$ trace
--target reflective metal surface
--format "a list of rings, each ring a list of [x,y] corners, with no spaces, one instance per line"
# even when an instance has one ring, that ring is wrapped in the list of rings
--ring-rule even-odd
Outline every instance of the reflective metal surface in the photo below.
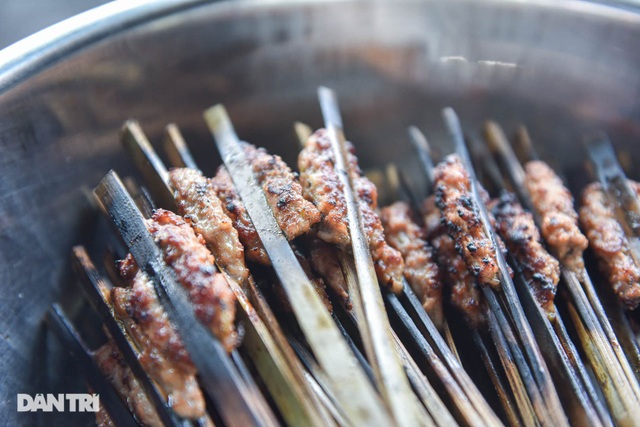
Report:
[[[119,146],[118,131],[125,118],[136,117],[156,142],[166,122],[177,122],[206,172],[213,172],[218,159],[200,112],[214,103],[224,102],[241,137],[282,154],[287,162],[295,162],[297,147],[291,124],[297,119],[319,127],[322,121],[314,90],[323,83],[339,92],[347,136],[356,144],[364,166],[379,166],[393,160],[413,169],[412,154],[406,139],[406,125],[418,124],[438,147],[446,143],[439,109],[454,106],[470,134],[478,131],[481,120],[491,117],[510,129],[521,121],[529,126],[532,137],[578,189],[584,183],[584,151],[579,142],[585,131],[606,130],[616,145],[637,161],[640,148],[640,16],[630,12],[582,2],[458,1],[344,1],[246,2],[220,3],[164,1],[135,7],[108,5],[101,13],[0,52],[0,284],[0,367],[0,424],[66,423],[46,414],[16,414],[17,392],[83,391],[83,384],[73,372],[62,379],[64,356],[40,325],[44,311],[53,300],[61,299],[77,310],[77,287],[70,281],[69,258],[71,245],[90,240],[98,222],[85,195],[111,167],[124,175],[133,169]],[[66,414],[70,422],[91,422],[91,417]],[[629,173],[637,179],[640,168]]]

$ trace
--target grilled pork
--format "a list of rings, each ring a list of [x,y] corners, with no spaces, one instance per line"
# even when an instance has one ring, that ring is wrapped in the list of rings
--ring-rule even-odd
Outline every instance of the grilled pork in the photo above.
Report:
[[[405,263],[404,276],[436,326],[441,327],[443,322],[442,289],[438,267],[434,259],[433,250],[426,241],[424,230],[415,222],[412,210],[406,202],[397,202],[382,209],[380,216],[388,243],[402,254]]]
[[[636,264],[631,254],[630,246],[623,229],[616,219],[615,211],[600,183],[592,183],[583,190],[580,212],[580,222],[587,235],[590,244],[597,258],[601,270],[607,278],[613,290],[621,302],[629,310],[635,309],[640,303],[640,269]],[[638,188],[639,184],[634,183],[633,187]]]
[[[238,337],[234,325],[236,306],[236,298],[222,274],[217,271],[214,257],[206,247],[201,236],[197,236],[189,224],[181,217],[171,212],[159,209],[154,214],[149,223],[149,229],[162,251],[164,260],[175,272],[179,282],[186,289],[195,308],[196,315],[201,322],[206,325],[221,342],[227,351],[231,351],[238,343]]]
[[[578,272],[584,270],[583,253],[588,245],[588,241],[578,227],[578,216],[574,208],[572,195],[552,169],[545,163],[541,161],[530,161],[525,165],[526,175],[525,183],[536,211],[541,221],[541,233],[549,247],[562,265],[573,271]]]

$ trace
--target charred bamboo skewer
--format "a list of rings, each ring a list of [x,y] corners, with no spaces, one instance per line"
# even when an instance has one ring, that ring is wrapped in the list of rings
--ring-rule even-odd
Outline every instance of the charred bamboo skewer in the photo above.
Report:
[[[219,151],[260,237],[291,304],[294,313],[303,332],[320,364],[331,380],[333,387],[344,406],[346,418],[353,424],[388,425],[392,423],[388,413],[362,370],[340,335],[327,310],[313,290],[313,286],[298,261],[271,212],[265,196],[258,184],[244,153],[239,144],[239,140],[223,107],[215,106],[205,112],[204,117],[215,138]]]
[[[271,311],[263,299],[257,297],[257,289],[251,276],[246,280],[247,293],[223,268],[219,268],[234,293],[241,309],[241,315],[247,328],[243,345],[252,357],[255,365],[287,421],[294,425],[301,423],[312,425],[317,424],[331,425],[332,420],[309,389],[302,373],[300,365],[291,351],[287,353],[288,345]],[[155,176],[156,188],[171,188],[168,174],[162,174],[165,167],[151,146],[145,146],[142,130],[138,129],[136,133],[132,135],[125,141],[131,151],[143,153],[138,157],[134,158],[140,171],[147,177]],[[176,147],[174,160],[185,164],[189,163],[197,170],[186,144],[182,140],[182,146]],[[247,294],[252,294],[262,316],[258,315]],[[179,135],[178,126],[172,125],[173,133]],[[167,142],[171,144],[180,140],[173,137]],[[165,187],[159,186],[161,180]],[[271,322],[271,327],[266,326]],[[264,321],[265,316],[268,320]]]
[[[360,316],[358,323],[368,357],[374,370],[377,385],[396,423],[401,426],[409,426],[418,424],[418,411],[414,406],[410,386],[394,347],[390,328],[367,240],[365,236],[363,221],[351,180],[348,175],[347,158],[342,122],[335,93],[326,87],[321,87],[317,91],[325,123],[331,142],[335,159],[334,167],[338,173],[346,201],[348,221],[353,252],[358,279],[358,288],[350,290],[356,311]]]
[[[116,320],[113,315],[112,309],[104,299],[105,293],[109,292],[110,287],[96,269],[85,248],[77,245],[73,250],[73,262],[77,273],[80,277],[86,295],[94,309],[99,315],[127,364],[142,386],[149,399],[153,405],[161,421],[168,426],[189,425],[189,421],[179,419],[167,405],[156,385],[147,374],[139,361],[139,355],[135,347],[130,341],[124,329]]]
[[[209,331],[197,320],[192,306],[181,287],[177,284],[173,274],[163,262],[160,252],[146,226],[145,221],[116,174],[111,171],[101,182],[95,191],[120,233],[129,250],[142,270],[153,282],[158,298],[181,337],[190,356],[200,375],[203,387],[212,398],[224,422],[230,425],[277,425],[275,418],[258,390],[251,389],[244,383],[218,340],[213,338]]]
[[[616,387],[618,397],[611,395],[607,396],[610,405],[617,404],[617,399],[622,399],[629,413],[624,412],[613,414],[617,419],[626,419],[629,414],[637,410],[637,405],[633,404],[631,400],[635,394],[633,383],[628,380],[628,376],[621,364],[626,363],[626,358],[620,362],[619,342],[613,333],[605,335],[606,325],[610,323],[606,318],[587,272],[586,271],[577,273],[569,270],[566,266],[562,266],[562,275],[579,312],[581,321],[585,323],[582,329],[592,331],[594,335],[590,335],[594,341],[589,346],[596,349],[599,356],[589,352],[586,353],[590,360],[593,368],[597,363],[606,363],[605,367],[599,369],[606,372],[607,368]],[[487,130],[490,146],[500,157],[519,197],[524,206],[531,212],[537,225],[540,226],[540,219],[534,207],[524,184],[525,172],[507,143],[503,132],[493,123]]]
[[[538,419],[532,411],[532,404],[527,394],[531,392],[536,403],[541,406],[541,398],[521,351],[517,346],[513,346],[515,339],[507,340],[495,316],[488,315],[489,329],[495,343],[499,343],[496,347],[500,361],[506,373],[511,388],[518,403],[518,408],[509,407],[509,402],[503,399],[502,404],[507,405],[504,410],[509,413],[520,412],[523,422],[530,426],[538,423]],[[432,188],[434,177],[434,164],[431,158],[429,145],[426,138],[417,128],[413,128],[409,135],[415,149],[419,154],[426,177],[427,185]],[[474,328],[474,336],[479,343],[484,340]],[[508,343],[512,343],[510,351]],[[415,306],[417,301],[411,303]]]
[[[53,330],[62,343],[65,349],[70,352],[77,361],[79,366],[84,373],[91,389],[100,396],[100,405],[103,405],[108,413],[111,420],[119,426],[126,427],[136,427],[138,424],[133,417],[112,386],[106,379],[93,357],[91,352],[86,346],[65,315],[59,305],[53,304],[48,313],[46,319],[47,324],[51,330]]]
[[[130,155],[136,164],[144,164],[146,167],[139,168],[146,182],[150,186],[150,190],[156,195],[155,200],[160,206],[173,211],[177,211],[175,202],[172,191],[167,184],[169,181],[168,171],[148,140],[138,122],[133,120],[128,120],[123,126],[121,133],[121,140],[123,145]]]
[[[479,195],[475,176],[464,141],[458,117],[450,107],[443,111],[444,119],[455,143],[456,151],[465,165],[471,178],[472,196],[479,211],[480,217],[485,233],[489,237],[494,248],[500,272],[499,277],[505,305],[514,323],[515,328],[522,343],[535,380],[543,396],[547,412],[538,414],[542,420],[548,416],[554,426],[567,425],[567,421],[556,391],[545,362],[535,341],[532,330],[525,317],[522,308],[515,292],[515,288],[508,272],[507,264],[500,250],[494,233],[490,225],[487,210]],[[498,304],[496,296],[489,287],[483,287],[483,291],[507,338],[511,330],[505,318],[503,322],[501,308]]]
[[[170,162],[177,167],[185,167],[193,169],[198,169],[197,164],[191,154],[177,125],[173,123],[170,124],[165,127],[164,149],[168,156]]]
[[[507,397],[503,398],[503,406],[507,413],[517,413],[521,418],[523,425],[530,426],[538,426],[540,423],[536,414],[534,408],[523,381],[523,377],[516,367],[516,363],[507,340],[498,326],[495,317],[491,311],[488,311],[487,315],[490,326],[489,331],[502,364],[515,400],[517,411],[512,404],[509,404]],[[477,330],[473,337],[478,340],[481,348],[485,346],[480,334]],[[485,347],[484,352],[489,351]],[[517,421],[514,425],[520,425]]]
[[[536,420],[534,412],[530,402],[526,394],[520,397],[525,403],[516,404],[510,395],[508,387],[503,376],[498,370],[495,362],[484,342],[478,330],[474,329],[471,332],[473,340],[480,353],[484,365],[495,389],[503,409],[509,425],[514,426],[520,425],[531,426],[536,425]],[[521,405],[526,405],[528,417],[522,420],[517,409]],[[524,385],[520,384],[512,389],[524,391]],[[518,397],[514,394],[514,398],[519,401]],[[509,349],[506,345],[501,348]],[[520,381],[519,374],[516,378]]]
[[[410,357],[408,351],[393,332],[394,342],[408,375],[412,380],[412,384],[418,391],[424,406],[432,416],[435,423],[440,426],[450,425],[453,420],[449,412],[426,379],[416,368],[415,361]],[[399,312],[395,310],[397,315],[414,340],[416,345],[425,355],[445,386],[449,390],[453,400],[460,406],[460,410],[465,414],[471,425],[479,416],[475,410],[467,404],[466,397],[460,398],[462,392],[446,370],[441,369],[442,364],[424,338],[416,329],[406,311],[401,306]],[[350,294],[357,288],[357,273],[354,261],[344,253],[340,253],[341,263]],[[358,322],[357,313],[345,310],[349,321],[357,328]],[[353,300],[355,310],[361,302]],[[456,389],[451,391],[451,387]]]

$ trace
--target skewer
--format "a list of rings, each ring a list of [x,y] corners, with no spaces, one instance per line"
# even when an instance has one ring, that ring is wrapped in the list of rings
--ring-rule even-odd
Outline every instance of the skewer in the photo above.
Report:
[[[241,309],[239,313],[247,328],[243,345],[251,356],[259,373],[287,421],[294,425],[300,424],[315,425],[322,423],[329,425],[333,423],[329,415],[308,388],[299,364],[290,350],[287,354],[288,343],[277,326],[277,322],[266,302],[260,298],[254,298],[254,305],[261,307],[262,318],[254,308],[247,294],[258,292],[251,276],[246,283],[247,292],[220,267],[221,272],[234,293]],[[132,150],[142,154],[134,160],[139,170],[147,177],[155,176],[154,181],[158,183],[162,181],[166,188],[172,189],[167,175],[162,172],[167,170],[151,146],[146,146],[141,129],[127,141]],[[197,168],[186,145],[182,140],[182,146],[175,150],[180,159],[172,159],[181,163],[190,164]],[[180,135],[177,126],[172,125],[173,133]],[[278,334],[281,338],[278,343],[275,338]],[[175,142],[177,138],[173,138],[168,142]]]
[[[146,164],[146,167],[140,168],[146,183],[148,184],[151,191],[156,195],[155,199],[159,206],[175,212],[176,206],[171,189],[167,184],[169,182],[168,175],[168,171],[148,140],[138,122],[134,120],[128,120],[123,126],[121,132],[121,141],[124,147],[136,164]]]
[[[104,375],[97,365],[90,350],[86,346],[63,312],[62,308],[57,304],[53,304],[49,310],[46,317],[46,323],[61,341],[66,351],[69,351],[85,375],[91,389],[100,396],[100,405],[103,405],[108,413],[110,418],[116,425],[124,427],[137,427],[138,423],[134,419],[131,413],[120,398],[114,388],[106,379]]]
[[[615,384],[614,393],[605,394],[611,409],[618,406],[619,398],[625,403],[626,410],[612,414],[616,420],[626,419],[629,413],[637,412],[638,407],[636,394],[635,377],[631,382],[628,374],[630,370],[623,367],[629,364],[620,349],[620,345],[612,330],[608,319],[601,305],[587,271],[577,272],[569,271],[566,266],[562,266],[562,276],[580,316],[574,319],[585,324],[575,326],[593,333],[580,336],[594,341],[589,343],[581,340],[583,345],[596,350],[596,353],[586,352],[593,369],[609,373],[610,379],[605,379],[600,375],[600,384],[604,387],[602,381],[611,381]],[[540,226],[541,222],[524,184],[526,177],[524,170],[506,141],[503,133],[497,125],[492,123],[486,128],[487,138],[491,148],[499,157],[522,203],[532,214],[537,225]],[[604,334],[609,328],[611,333]],[[604,362],[605,366],[596,366]]]
[[[392,330],[394,343],[413,386],[418,392],[423,404],[437,425],[451,425],[453,419],[449,412],[419,369],[416,371],[417,365],[402,343]],[[433,351],[428,343],[424,342],[424,338],[417,330],[410,317],[402,307],[398,308],[398,303],[395,307],[396,317],[400,317],[403,326],[415,341],[415,346],[422,351],[426,351],[426,358],[432,366],[444,385],[449,389],[452,399],[462,407],[461,411],[465,412],[466,419],[471,420],[471,424],[479,418],[477,412],[467,404],[467,399],[447,371],[441,368],[442,364]],[[353,289],[357,287],[357,273],[354,260],[340,251],[339,255],[346,282],[348,285],[350,296]],[[347,320],[357,329],[358,325],[357,312],[349,311],[342,305]],[[356,310],[358,302],[352,299],[353,306]],[[455,390],[451,391],[452,386]],[[468,414],[471,410],[472,414]]]
[[[526,127],[522,125],[517,128],[515,136],[513,140],[512,145],[517,157],[522,164],[529,160],[541,160],[531,140],[530,136]]]
[[[197,164],[191,154],[179,129],[177,125],[173,123],[167,125],[165,129],[164,148],[170,162],[177,167],[187,167],[193,169],[198,169]]]
[[[226,112],[222,106],[217,105],[204,112],[204,117],[215,138],[218,149],[231,176],[235,186],[256,228],[269,257],[288,297],[295,316],[319,363],[330,379],[333,387],[343,405],[347,419],[355,425],[391,425],[391,420],[383,404],[341,336],[334,322],[318,296],[274,218],[265,196],[255,178]]]
[[[346,204],[351,243],[357,275],[357,286],[350,287],[349,292],[358,320],[358,325],[365,349],[375,373],[377,385],[397,424],[401,426],[417,425],[417,409],[413,407],[409,383],[393,345],[393,339],[389,323],[364,229],[362,214],[359,210],[357,196],[353,190],[353,183],[349,177],[347,162],[346,142],[339,108],[336,95],[333,91],[325,87],[319,87],[318,96],[325,124],[331,143],[335,159],[334,167],[342,185]]]
[[[160,252],[146,226],[145,220],[140,213],[115,172],[110,171],[98,186],[95,191],[114,223],[141,270],[148,275],[154,285],[158,298],[181,337],[200,376],[203,387],[214,401],[217,410],[226,424],[234,426],[266,426],[277,425],[277,421],[258,390],[250,389],[242,379],[225,352],[221,343],[196,319],[194,311],[184,291],[176,281],[174,274],[164,263]]]
[[[535,407],[535,400],[531,394],[537,392],[542,393],[544,404],[547,409],[546,413],[537,408],[535,409],[542,421],[546,418],[555,426],[568,425],[566,418],[547,367],[533,335],[531,328],[526,319],[522,308],[515,292],[515,288],[509,274],[506,262],[500,250],[494,233],[490,224],[486,207],[479,196],[475,174],[470,161],[457,115],[451,108],[446,108],[443,112],[443,116],[453,139],[458,154],[467,168],[470,178],[472,190],[472,196],[479,211],[480,216],[486,235],[490,238],[495,251],[500,271],[500,280],[505,307],[514,323],[515,329],[523,345],[525,354],[531,369],[534,379],[540,390],[529,390]],[[510,327],[503,315],[495,294],[488,286],[482,288],[492,310],[496,316],[505,335],[509,340]]]
[[[124,329],[113,316],[113,310],[104,299],[104,295],[111,287],[96,269],[86,250],[83,246],[75,246],[73,250],[73,265],[82,283],[84,292],[94,310],[100,317],[127,364],[143,388],[147,396],[153,405],[161,421],[168,426],[186,426],[190,424],[188,420],[181,420],[167,405],[160,391],[141,365],[139,359],[139,353],[128,337]]]
[[[488,315],[489,329],[494,340],[500,361],[507,375],[509,383],[518,403],[518,408],[509,407],[505,408],[505,412],[515,412],[519,411],[524,423],[528,425],[537,424],[538,420],[532,411],[528,393],[538,405],[538,413],[545,413],[544,409],[539,407],[542,405],[542,398],[532,377],[531,372],[520,349],[517,344],[512,332],[508,335],[513,339],[507,340],[495,315]],[[433,187],[434,171],[434,164],[429,153],[430,149],[426,138],[416,127],[409,133],[414,147],[418,151],[422,161],[427,183],[429,186]],[[417,308],[418,301],[410,301],[414,307],[414,311],[420,313],[420,316],[425,317]],[[494,308],[498,305],[494,297]],[[501,308],[497,313],[501,315]],[[508,403],[504,399],[502,403]]]
[[[536,425],[535,416],[528,397],[524,394],[523,398],[526,399],[526,405],[528,417],[520,420],[518,408],[519,408],[510,396],[507,386],[503,377],[497,368],[493,357],[486,346],[484,341],[477,329],[472,329],[471,333],[474,343],[480,352],[481,357],[500,401],[509,425],[514,426],[523,425],[528,426],[532,426]],[[521,384],[511,389],[518,390],[524,390],[524,386]],[[504,350],[509,347],[503,346]],[[514,397],[518,401],[516,397],[514,392]],[[519,374],[517,377],[520,380]]]

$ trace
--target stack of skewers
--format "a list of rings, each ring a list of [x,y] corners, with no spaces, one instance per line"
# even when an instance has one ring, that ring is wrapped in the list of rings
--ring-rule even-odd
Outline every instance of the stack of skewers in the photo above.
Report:
[[[85,247],[74,247],[73,259],[86,296],[104,326],[104,345],[90,349],[59,306],[53,306],[47,320],[79,362],[91,390],[102,395],[98,425],[303,425],[494,426],[633,425],[640,420],[639,353],[628,311],[640,304],[640,185],[626,179],[606,138],[600,136],[587,143],[599,181],[585,189],[579,214],[561,178],[537,156],[525,130],[519,131],[514,150],[496,123],[485,125],[485,144],[465,139],[455,111],[446,108],[443,113],[455,153],[434,164],[426,137],[415,127],[408,135],[421,161],[429,194],[420,194],[403,174],[391,166],[383,176],[386,198],[404,200],[379,208],[377,187],[360,169],[353,144],[346,140],[335,94],[325,87],[318,91],[325,127],[314,132],[301,122],[294,126],[301,145],[296,173],[278,156],[239,140],[222,105],[203,113],[224,162],[213,178],[204,177],[175,124],[167,127],[165,149],[172,169],[166,167],[134,120],[124,124],[121,141],[144,178],[144,185],[110,171],[95,190],[95,204],[112,223],[120,240],[101,252],[105,268],[98,268]],[[582,254],[588,247],[597,264],[602,284],[594,285]]]

